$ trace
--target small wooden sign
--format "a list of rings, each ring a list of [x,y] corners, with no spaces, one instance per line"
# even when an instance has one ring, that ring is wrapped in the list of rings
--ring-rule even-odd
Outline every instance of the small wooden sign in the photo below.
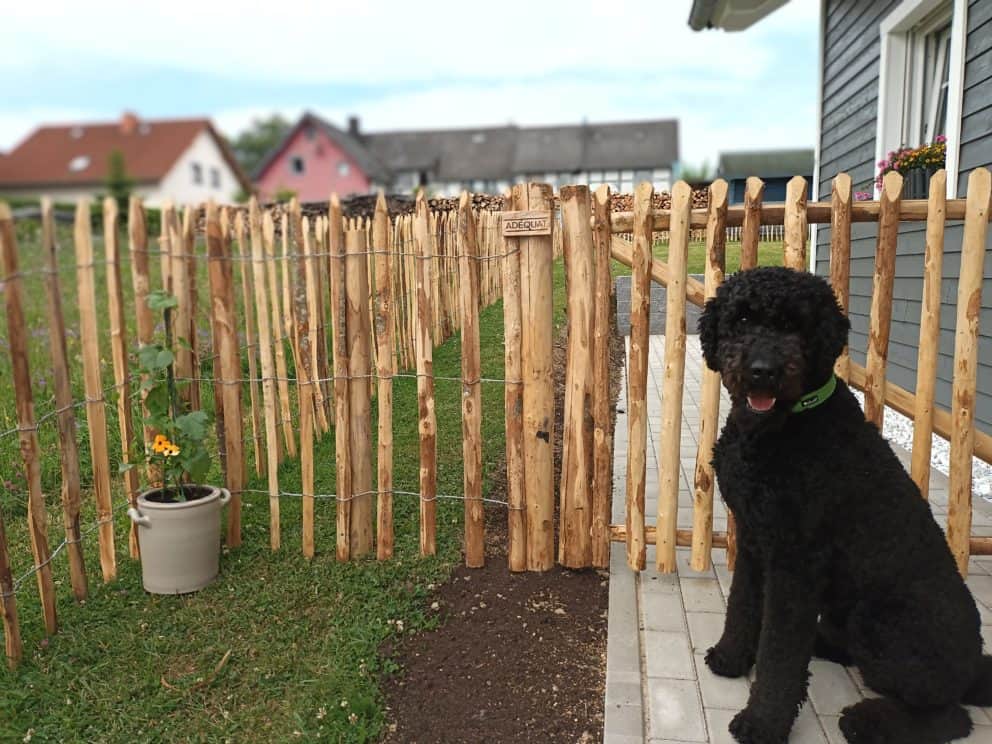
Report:
[[[552,229],[551,221],[552,217],[550,210],[532,210],[530,211],[507,211],[502,213],[502,233],[504,237],[537,236],[551,235]]]

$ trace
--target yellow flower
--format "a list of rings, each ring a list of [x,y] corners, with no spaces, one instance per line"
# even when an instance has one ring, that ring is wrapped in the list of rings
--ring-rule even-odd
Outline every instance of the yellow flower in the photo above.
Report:
[[[154,438],[152,446],[153,453],[162,453],[165,449],[165,448],[171,444],[165,435],[159,434]]]
[[[170,443],[165,449],[163,454],[167,457],[175,456],[179,454],[180,449],[177,445]]]

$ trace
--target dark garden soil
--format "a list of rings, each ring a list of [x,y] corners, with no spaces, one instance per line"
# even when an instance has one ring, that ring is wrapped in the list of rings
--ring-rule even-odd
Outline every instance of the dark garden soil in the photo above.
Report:
[[[439,627],[382,650],[399,664],[400,672],[384,681],[388,726],[384,741],[393,744],[440,742],[593,742],[602,741],[607,627],[608,572],[590,569],[575,571],[557,567],[545,573],[512,573],[508,570],[506,510],[488,507],[486,520],[487,560],[484,569],[456,568],[450,579],[427,600],[442,618]],[[559,482],[565,359],[565,329],[555,343],[556,413],[555,483]],[[615,337],[611,349],[614,403],[619,389],[623,359],[623,339]],[[505,468],[499,467],[492,498],[505,499]]]

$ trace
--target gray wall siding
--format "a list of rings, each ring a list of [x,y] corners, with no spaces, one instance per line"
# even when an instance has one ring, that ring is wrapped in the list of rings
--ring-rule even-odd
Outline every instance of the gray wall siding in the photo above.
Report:
[[[862,0],[826,0],[819,186],[820,199],[829,199],[831,179],[844,170],[852,177],[855,190],[869,190],[876,171],[874,158],[880,48],[879,23],[897,2],[866,2]],[[969,173],[974,167],[992,165],[992,1],[973,0],[969,9],[958,192],[963,198]],[[889,379],[908,390],[915,391],[925,234],[922,223],[902,226],[898,243],[888,367]],[[849,346],[853,360],[864,365],[867,347],[877,226],[870,224],[855,224],[852,229],[850,320],[852,327]],[[956,297],[962,229],[960,223],[948,223],[945,235],[937,389],[937,404],[950,408],[956,314]],[[992,434],[992,242],[990,238],[985,267],[980,328],[977,417],[981,429]],[[819,228],[816,250],[816,272],[829,276],[829,228]]]

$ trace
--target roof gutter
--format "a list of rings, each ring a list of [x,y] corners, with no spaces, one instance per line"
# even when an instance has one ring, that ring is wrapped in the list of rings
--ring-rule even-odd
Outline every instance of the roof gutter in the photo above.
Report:
[[[712,17],[717,4],[717,0],[693,0],[688,23],[691,29],[695,31],[700,31],[705,29],[712,28]]]
[[[789,0],[693,0],[689,18],[689,26],[696,31],[712,28],[717,28],[726,31],[741,31],[747,29],[786,3]]]

